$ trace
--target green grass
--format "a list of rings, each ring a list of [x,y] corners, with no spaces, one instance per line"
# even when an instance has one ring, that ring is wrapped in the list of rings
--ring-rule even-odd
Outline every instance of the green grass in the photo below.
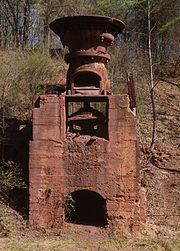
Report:
[[[121,250],[124,251],[179,251],[180,249],[180,241],[176,240],[166,240],[147,237],[143,237],[139,238],[124,239],[114,240],[108,241],[109,248],[108,251],[118,250],[121,251]]]
[[[71,240],[51,239],[47,238],[41,239],[20,239],[22,240],[14,239],[4,238],[0,240],[0,251],[42,251],[40,250],[47,251],[59,251],[59,250],[63,251],[70,250],[74,250],[71,248],[75,247],[75,243]]]
[[[146,237],[132,238],[112,239],[108,238],[100,240],[95,237],[93,238],[82,240],[82,238],[76,239],[57,237],[44,237],[27,238],[20,238],[22,239],[14,238],[0,238],[0,251],[84,251],[82,250],[90,251],[126,251],[180,251],[180,241],[173,239],[163,239]]]

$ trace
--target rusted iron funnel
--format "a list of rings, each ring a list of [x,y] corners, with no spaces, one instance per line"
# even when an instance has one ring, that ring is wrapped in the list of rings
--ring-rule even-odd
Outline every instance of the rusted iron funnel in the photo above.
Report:
[[[107,72],[106,65],[110,59],[110,56],[107,51],[108,47],[113,44],[114,40],[118,33],[121,33],[124,28],[124,24],[119,20],[114,18],[102,16],[72,16],[58,19],[54,21],[50,24],[50,28],[59,36],[63,45],[68,47],[69,52],[65,57],[66,62],[69,63],[69,68],[67,74],[67,89],[69,94],[76,95],[97,95],[106,94],[109,92],[110,86]]]

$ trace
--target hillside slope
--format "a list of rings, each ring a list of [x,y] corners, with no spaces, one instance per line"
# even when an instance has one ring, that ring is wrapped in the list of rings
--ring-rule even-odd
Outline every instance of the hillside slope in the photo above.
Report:
[[[157,121],[157,140],[153,152],[148,153],[147,149],[147,145],[150,142],[151,120],[152,119],[147,106],[146,109],[147,113],[140,117],[141,137],[141,148],[142,146],[141,163],[142,185],[146,188],[148,209],[148,220],[154,232],[159,235],[179,235],[180,227],[180,182],[179,178],[180,172],[180,143],[179,139],[180,133],[180,122],[180,91],[179,87],[180,79],[167,79],[167,81],[160,81],[155,89],[156,97]],[[177,85],[171,84],[176,83]]]

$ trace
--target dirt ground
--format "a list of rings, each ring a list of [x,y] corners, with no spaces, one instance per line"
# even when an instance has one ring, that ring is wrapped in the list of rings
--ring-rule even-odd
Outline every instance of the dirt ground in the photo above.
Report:
[[[51,250],[58,251],[114,251],[162,251],[180,251],[180,242],[177,237],[161,236],[145,236],[133,237],[134,236],[119,237],[119,232],[117,228],[110,232],[106,229],[101,228],[70,224],[67,224],[63,231],[55,229],[50,231],[37,230],[29,228],[25,221],[11,209],[2,205],[0,207],[1,215],[0,222],[1,226],[0,243],[0,251],[47,251]]]

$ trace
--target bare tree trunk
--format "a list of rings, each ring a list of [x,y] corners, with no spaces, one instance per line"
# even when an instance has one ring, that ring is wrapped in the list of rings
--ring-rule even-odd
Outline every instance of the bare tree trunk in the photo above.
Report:
[[[13,36],[15,47],[17,47],[18,48],[20,44],[19,31],[18,23],[19,13],[19,9],[18,2],[17,2],[14,7],[13,4],[11,1],[7,0],[6,1],[7,5],[12,16],[12,30]]]
[[[1,113],[2,111],[1,118],[1,125],[2,123],[1,128],[1,156],[0,156],[3,161],[4,155],[4,143],[5,127],[5,105],[4,107],[5,99],[5,88],[3,88],[3,91],[1,99]]]
[[[151,40],[151,34],[152,30],[151,25],[151,5],[150,0],[146,0],[148,1],[148,48],[149,66],[149,75],[150,79],[149,80],[150,96],[152,108],[152,132],[150,148],[152,150],[154,146],[156,139],[156,133],[157,121],[155,100],[154,85],[153,67],[152,51]]]
[[[26,2],[25,0],[23,11],[23,22],[22,33],[22,37],[21,46],[23,49],[26,45],[28,36],[27,31],[28,33],[28,19],[27,15],[28,17],[29,8],[29,4],[28,0]]]
[[[50,36],[49,26],[51,14],[52,14],[52,9],[53,5],[52,0],[46,0],[44,4],[45,9],[44,13],[43,24],[44,25],[43,38],[44,49],[45,49],[49,48]]]

